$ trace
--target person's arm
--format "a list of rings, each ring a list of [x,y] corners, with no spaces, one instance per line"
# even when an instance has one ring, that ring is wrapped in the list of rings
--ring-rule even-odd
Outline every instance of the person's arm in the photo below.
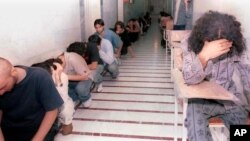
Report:
[[[95,70],[97,68],[99,59],[100,59],[99,52],[99,51],[96,44],[93,44],[89,43],[88,45],[90,48],[90,56],[88,57],[90,57],[92,62],[90,63],[92,64],[88,64],[88,68],[91,70]]]
[[[36,134],[33,136],[32,141],[43,141],[49,131],[54,123],[58,113],[58,108],[62,106],[63,102],[63,101],[57,90],[53,81],[50,74],[46,71],[41,69],[42,70],[38,70],[34,71],[33,79],[37,81],[34,81],[35,84],[36,82],[36,96],[37,102],[41,104],[41,108],[45,109],[44,110],[44,114],[43,118],[40,122],[39,128],[33,130],[37,130]]]
[[[119,46],[116,50],[115,57],[118,58],[122,55],[121,54],[122,46]]]
[[[49,111],[46,112],[41,124],[37,132],[33,138],[32,141],[42,141],[46,138],[45,137],[49,131],[53,124],[56,118],[58,113],[58,109],[53,109],[55,110]]]
[[[122,40],[120,38],[116,33],[112,31],[112,37],[113,35],[112,40],[112,45],[114,45],[115,51],[115,57],[120,57],[123,44]]]
[[[72,81],[77,81],[88,80],[89,79],[88,75],[68,75],[68,79]]]
[[[199,83],[204,79],[206,75],[204,71],[203,67],[199,59],[195,53],[191,51],[188,50],[188,44],[186,40],[182,45],[183,57],[183,61],[182,72],[184,80],[186,84],[195,84]]]
[[[101,46],[99,52],[100,57],[104,62],[108,64],[112,64],[114,61],[114,54],[112,45],[110,41],[105,39],[102,39]]]
[[[88,65],[88,68],[91,70],[95,70],[96,69],[98,65],[98,61],[92,61],[94,62],[90,62],[92,63]]]
[[[0,141],[4,141],[3,133],[2,132],[1,127],[0,129]]]
[[[219,39],[221,40],[210,41],[212,42],[205,41],[204,45],[201,51],[198,55],[198,59],[199,58],[201,63],[203,67],[204,68],[205,68],[209,60],[216,58],[230,51],[231,45],[232,47],[232,42],[227,41],[229,40],[223,39]]]
[[[248,104],[250,104],[250,65],[249,61],[250,63],[250,58],[249,58],[250,56],[249,56],[245,53],[241,55],[242,56],[236,59],[240,59],[235,61],[236,62],[235,65],[238,70],[240,74],[241,82],[243,89],[244,94]],[[250,110],[250,105],[247,106],[248,110]]]
[[[205,42],[201,52],[197,55],[193,52],[188,50],[188,45],[186,40],[184,44],[182,44],[183,54],[183,69],[182,67],[183,75],[184,79],[187,84],[195,84],[199,83],[204,80],[205,76],[206,78],[206,74],[205,70],[209,61],[210,60],[215,58],[229,51],[232,44],[226,40],[225,39],[222,39],[218,40],[209,42]]]
[[[1,128],[2,114],[2,110],[0,110],[0,141],[4,141],[4,138]]]

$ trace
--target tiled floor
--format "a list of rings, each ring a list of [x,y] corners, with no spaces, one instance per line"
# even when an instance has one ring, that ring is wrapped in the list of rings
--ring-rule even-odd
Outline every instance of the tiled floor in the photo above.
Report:
[[[103,84],[104,88],[103,93],[93,93],[93,102],[90,108],[86,109],[81,107],[75,112],[73,124],[74,128],[73,134],[65,136],[58,134],[55,141],[142,141],[173,140],[173,137],[176,133],[180,138],[182,134],[181,126],[182,124],[182,111],[179,111],[179,120],[178,132],[174,132],[174,97],[173,84],[170,80],[170,55],[166,54],[166,50],[160,46],[160,34],[157,23],[154,23],[146,34],[141,37],[139,41],[132,45],[136,54],[136,58],[131,58],[128,56],[122,57],[122,64],[120,67],[120,76],[115,81],[107,76]]]

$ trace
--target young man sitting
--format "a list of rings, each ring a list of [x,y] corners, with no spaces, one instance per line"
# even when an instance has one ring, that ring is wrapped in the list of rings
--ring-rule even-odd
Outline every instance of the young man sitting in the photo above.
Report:
[[[51,128],[56,118],[58,113],[58,109],[63,103],[63,101],[58,93],[56,89],[53,81],[50,74],[46,71],[44,69],[21,66],[13,66],[9,61],[5,59],[0,57],[0,121],[1,125],[0,132],[0,137],[4,137],[0,140],[13,141],[41,141],[45,140],[48,141],[49,136],[47,134]]]

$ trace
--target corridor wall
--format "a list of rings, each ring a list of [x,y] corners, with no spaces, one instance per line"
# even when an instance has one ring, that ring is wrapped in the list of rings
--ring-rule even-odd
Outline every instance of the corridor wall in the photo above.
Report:
[[[75,0],[24,0],[20,1],[16,0],[0,0],[0,24],[1,22],[0,31],[0,56],[8,59],[14,64],[25,65],[29,65],[36,62],[42,61],[51,57],[55,57],[64,51],[67,46],[74,41],[80,40],[80,22],[79,1]]]
[[[134,3],[130,4],[131,3],[125,3],[124,6],[124,21],[126,24],[128,20],[132,18],[137,18],[141,16],[144,16],[147,11],[149,11],[148,0],[134,0]]]
[[[109,28],[113,28],[115,24],[118,19],[118,0],[102,0],[102,17],[105,23],[105,27]]]
[[[94,21],[97,19],[101,18],[101,0],[80,0],[80,15],[81,33],[81,40],[83,41],[87,41],[89,36],[96,32],[94,26]],[[73,0],[75,1],[77,0]]]

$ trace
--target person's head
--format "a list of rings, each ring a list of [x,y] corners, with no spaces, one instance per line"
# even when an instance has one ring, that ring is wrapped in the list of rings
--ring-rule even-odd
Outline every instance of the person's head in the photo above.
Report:
[[[127,24],[128,26],[132,27],[133,25],[133,21],[134,20],[130,19]]]
[[[104,30],[104,24],[105,26],[103,19],[96,19],[94,22],[94,28],[96,29],[96,33],[97,31],[100,35]]]
[[[8,92],[12,90],[17,81],[16,73],[15,69],[11,63],[7,60],[3,58],[0,57],[0,96],[4,94],[6,92]]]
[[[70,44],[66,50],[68,52],[73,52],[79,54],[80,56],[84,56],[86,52],[87,48],[87,43],[85,42],[75,42],[71,44]]]
[[[101,40],[102,40],[100,36],[99,38],[99,35],[94,34],[90,36],[89,35],[88,41],[91,43],[97,44],[99,46],[101,44]]]
[[[61,66],[63,64],[61,60],[57,58],[56,59],[52,58],[50,59],[49,59],[43,62],[30,65],[33,67],[39,67],[44,69],[50,73],[52,75],[53,70],[60,70],[62,69]]]
[[[125,29],[125,26],[123,22],[119,21],[118,20],[115,24],[114,31],[118,34],[123,33]]]
[[[241,32],[241,23],[237,21],[235,17],[231,15],[226,14],[213,11],[209,11],[203,15],[197,20],[195,25],[188,40],[188,48],[196,54],[197,54],[201,51],[203,46],[204,46],[205,41],[209,41],[208,42],[220,39],[227,39],[227,40],[232,42],[232,46],[230,52],[228,53],[232,54],[232,52],[233,52],[239,55],[246,49],[245,42],[245,40]]]
[[[64,52],[57,57],[57,58],[61,60],[62,62],[62,67],[65,68],[66,64]]]

